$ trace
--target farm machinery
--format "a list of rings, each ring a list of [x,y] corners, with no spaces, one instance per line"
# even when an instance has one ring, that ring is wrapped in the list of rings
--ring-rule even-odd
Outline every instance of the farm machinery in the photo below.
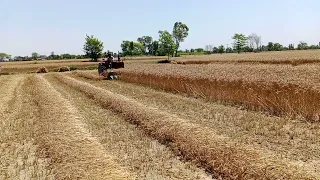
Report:
[[[103,61],[99,63],[98,68],[98,72],[100,76],[103,76],[103,79],[108,80],[110,80],[119,79],[120,77],[119,73],[115,72],[114,69],[124,68],[124,62],[120,60],[120,56],[118,53],[118,59],[116,60],[114,60],[112,56],[109,53],[108,56],[107,60],[102,59],[104,60]]]

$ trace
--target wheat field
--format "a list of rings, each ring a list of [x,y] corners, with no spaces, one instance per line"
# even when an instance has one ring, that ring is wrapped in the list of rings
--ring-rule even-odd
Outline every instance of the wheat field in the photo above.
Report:
[[[0,75],[0,179],[228,179],[320,179],[320,83],[319,51],[285,52],[191,56],[173,58],[172,64],[156,64],[163,57],[151,58],[129,58],[125,60],[125,68],[116,70],[120,75],[120,80],[107,81],[98,76],[97,70],[78,70],[70,72],[52,72],[53,68],[75,65],[81,67],[96,66],[96,63],[78,61],[43,61],[38,64],[13,62],[1,64],[4,70],[12,75]],[[49,68],[49,73],[29,73],[40,67]],[[293,60],[300,63],[292,64]],[[197,63],[201,61],[211,63]]]

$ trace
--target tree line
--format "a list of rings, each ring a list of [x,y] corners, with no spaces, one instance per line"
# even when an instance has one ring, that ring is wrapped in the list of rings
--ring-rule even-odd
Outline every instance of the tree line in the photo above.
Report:
[[[134,41],[124,40],[121,45],[121,49],[124,56],[139,56],[143,55],[162,56],[168,56],[168,60],[171,56],[178,56],[179,49],[180,45],[187,37],[189,33],[189,27],[185,24],[181,22],[177,22],[174,24],[171,34],[169,31],[165,30],[160,30],[158,31],[159,39],[153,40],[154,39],[150,36],[146,36],[138,37],[136,41]]]
[[[206,45],[204,50],[203,48],[191,49],[190,50],[186,49],[185,51],[181,51],[182,54],[193,54],[194,52],[197,54],[202,54],[223,53],[231,53],[252,52],[273,51],[299,50],[320,49],[320,41],[318,45],[308,45],[306,42],[302,41],[299,42],[295,48],[295,44],[290,44],[287,46],[285,46],[277,42],[268,42],[267,45],[262,45],[262,38],[255,33],[253,33],[247,36],[243,34],[240,34],[236,33],[232,36],[233,42],[230,47],[226,47],[223,45],[217,46],[219,47],[214,47],[211,45]]]
[[[233,42],[231,45],[226,47],[222,45],[215,47],[211,45],[207,45],[203,48],[179,50],[181,43],[185,41],[189,34],[189,27],[185,24],[181,22],[176,22],[173,27],[171,32],[164,30],[159,30],[158,32],[159,38],[154,40],[151,36],[146,36],[138,37],[136,41],[123,40],[120,46],[122,51],[117,53],[111,52],[112,51],[103,52],[104,48],[104,43],[92,35],[86,35],[85,42],[83,47],[84,55],[63,54],[57,55],[53,52],[48,56],[40,55],[34,51],[29,58],[29,56],[20,57],[20,56],[13,58],[16,60],[27,60],[48,59],[56,60],[63,59],[81,59],[90,58],[96,62],[98,58],[106,57],[109,53],[114,56],[118,55],[122,56],[168,56],[168,61],[171,56],[187,55],[196,54],[231,53],[251,52],[274,51],[297,50],[320,49],[320,41],[318,45],[309,45],[305,42],[301,41],[296,46],[292,44],[285,46],[277,42],[268,42],[267,45],[262,45],[262,38],[255,33],[253,33],[247,36],[243,34],[236,33],[232,36]],[[0,58],[2,57],[12,59],[11,56],[5,53],[0,53]]]

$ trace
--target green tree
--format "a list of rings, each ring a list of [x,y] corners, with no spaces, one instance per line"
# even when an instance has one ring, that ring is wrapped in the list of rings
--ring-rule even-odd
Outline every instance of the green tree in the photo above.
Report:
[[[273,42],[268,42],[268,43],[267,47],[268,51],[274,51],[274,46]]]
[[[234,41],[234,46],[235,50],[239,53],[243,50],[244,47],[247,43],[247,37],[245,35],[236,33],[232,38]]]
[[[172,55],[176,49],[176,47],[173,37],[174,36],[167,31],[161,31],[161,30],[157,33],[159,33],[159,38],[161,49],[162,47],[165,52],[167,56],[168,54],[168,61],[170,57],[170,55]]]
[[[123,41],[121,45],[122,52],[123,56],[138,56],[143,55],[144,51],[144,47],[145,48],[142,44],[138,42],[129,41],[125,40],[127,41]]]
[[[39,54],[35,52],[33,52],[31,56],[32,56],[32,59],[36,60],[39,56]]]
[[[225,47],[222,45],[221,44],[218,48],[218,52],[221,54],[225,52]]]
[[[202,48],[198,48],[194,50],[199,53],[205,52],[204,51],[204,49]]]
[[[99,40],[92,35],[90,36],[86,35],[85,42],[83,49],[86,55],[87,56],[93,60],[93,61],[97,61],[99,57],[103,56],[102,55],[103,49],[104,49],[103,42]]]
[[[300,41],[298,45],[297,44],[297,49],[300,50],[304,50],[308,49],[308,44],[306,42]]]
[[[134,47],[134,43],[132,40],[129,44],[129,52],[132,57],[133,54]]]
[[[130,53],[130,41],[124,40],[126,41],[122,41],[121,47],[123,55],[124,56],[132,55]]]
[[[155,56],[158,55],[159,45],[159,41],[153,41],[149,48],[149,54],[151,54]]]
[[[4,53],[0,53],[0,57],[7,58],[8,56],[8,54]]]
[[[144,54],[146,55],[150,54],[151,46],[152,46],[153,38],[149,36],[144,36],[139,38],[136,40],[144,46]]]
[[[175,41],[175,48],[176,46],[175,52],[175,56],[177,56],[178,50],[180,46],[180,43],[183,42],[188,35],[189,29],[187,25],[182,23],[183,22],[177,22],[174,24],[173,31],[173,37]]]
[[[277,51],[282,51],[283,50],[283,46],[279,43],[275,43],[273,46],[274,50]]]

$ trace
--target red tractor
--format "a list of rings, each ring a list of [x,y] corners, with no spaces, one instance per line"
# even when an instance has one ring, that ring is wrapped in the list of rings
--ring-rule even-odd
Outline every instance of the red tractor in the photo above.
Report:
[[[111,80],[115,79],[119,79],[120,77],[118,73],[114,72],[114,69],[124,68],[124,63],[125,62],[121,61],[119,53],[118,54],[118,59],[116,60],[110,55],[112,54],[108,54],[107,60],[103,59],[103,61],[99,63],[98,70],[99,75],[104,77],[104,79]]]

